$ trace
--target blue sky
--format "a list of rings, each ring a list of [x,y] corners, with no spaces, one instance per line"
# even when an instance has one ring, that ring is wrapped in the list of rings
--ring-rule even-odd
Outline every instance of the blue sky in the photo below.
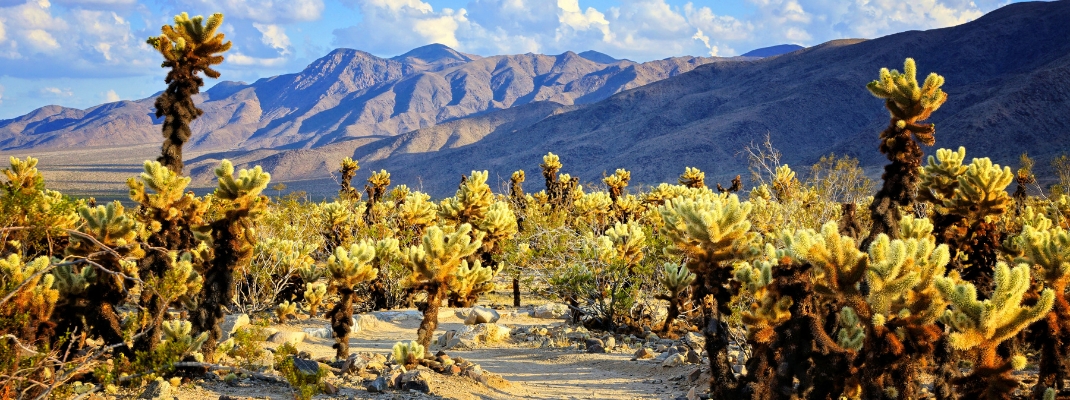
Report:
[[[734,56],[759,47],[788,43],[809,46],[840,38],[872,38],[907,30],[947,27],[970,21],[1005,4],[1008,0],[0,0],[0,119],[11,118],[52,103],[82,109],[106,102],[144,98],[165,88],[159,56],[143,43],[146,37],[159,34],[159,27],[184,10],[193,15],[225,12],[224,33],[235,43],[221,69],[222,79],[251,82],[259,78],[297,71],[337,46],[355,48],[381,56],[393,56],[427,43],[442,43],[464,52],[484,55],[598,50],[616,57],[642,61],[682,55]]]

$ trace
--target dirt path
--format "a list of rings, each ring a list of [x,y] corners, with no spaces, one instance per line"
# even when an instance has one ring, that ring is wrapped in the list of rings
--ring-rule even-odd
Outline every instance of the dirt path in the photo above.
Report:
[[[587,354],[578,349],[538,348],[533,342],[509,341],[488,347],[479,346],[471,350],[447,350],[451,357],[461,357],[481,365],[484,370],[501,375],[507,382],[487,386],[465,377],[432,374],[430,384],[433,396],[412,392],[389,391],[381,394],[368,393],[358,378],[346,380],[337,395],[318,398],[395,399],[443,398],[460,399],[673,399],[685,395],[691,387],[683,377],[700,367],[695,364],[669,368],[650,361],[631,361],[633,350],[604,354]],[[384,320],[353,335],[350,340],[351,352],[389,353],[396,342],[415,339],[419,319],[409,319],[390,322],[389,315],[382,315]],[[222,395],[279,399],[290,398],[290,389],[285,385],[271,384],[258,381],[246,381],[233,384],[218,382],[203,382],[196,385],[184,385],[177,394],[180,398],[215,399]],[[513,328],[559,324],[560,320],[536,319],[521,313],[513,313],[503,309],[504,316],[498,324]],[[297,346],[299,350],[310,352],[313,358],[334,356],[333,339],[309,337]],[[463,328],[463,322],[452,309],[443,309],[437,334]],[[327,325],[325,320],[318,319],[273,326],[281,331],[302,331],[306,328],[321,328]],[[432,345],[432,353],[441,349],[436,345]]]

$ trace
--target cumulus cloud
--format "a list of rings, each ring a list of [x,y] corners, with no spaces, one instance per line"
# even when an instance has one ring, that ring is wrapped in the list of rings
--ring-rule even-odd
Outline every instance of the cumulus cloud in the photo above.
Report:
[[[184,10],[218,10],[224,13],[226,17],[246,20],[254,22],[270,24],[314,21],[321,18],[324,8],[323,0],[177,0],[175,10]]]
[[[113,90],[108,90],[104,95],[105,102],[108,103],[117,102],[121,100],[120,96]]]
[[[44,97],[59,98],[73,97],[74,95],[73,91],[69,88],[45,87],[40,90],[38,93]]]

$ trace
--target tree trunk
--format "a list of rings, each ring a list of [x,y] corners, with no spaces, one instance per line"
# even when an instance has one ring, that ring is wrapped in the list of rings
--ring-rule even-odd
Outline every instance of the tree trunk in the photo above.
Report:
[[[520,307],[521,303],[520,287],[519,278],[514,277],[512,282],[513,290],[513,307]]]
[[[334,334],[336,342],[333,347],[336,349],[336,358],[339,360],[347,359],[349,347],[348,342],[352,324],[352,307],[354,291],[350,288],[340,288],[339,292],[341,296],[340,301],[325,315],[331,322],[332,330]]]

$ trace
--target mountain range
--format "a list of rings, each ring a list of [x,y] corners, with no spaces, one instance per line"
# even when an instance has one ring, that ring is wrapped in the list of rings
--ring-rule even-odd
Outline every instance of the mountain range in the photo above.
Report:
[[[314,193],[328,194],[337,190],[330,175],[342,157],[351,156],[362,162],[358,180],[381,168],[390,171],[395,184],[405,183],[439,196],[451,194],[461,176],[473,170],[489,169],[493,180],[507,179],[513,170],[523,169],[536,178],[543,153],[560,154],[566,172],[592,183],[618,167],[632,170],[633,185],[674,181],[687,165],[705,170],[709,184],[746,173],[746,160],[739,155],[744,146],[767,138],[784,153],[783,161],[798,169],[831,152],[856,157],[874,174],[886,162],[877,149],[877,134],[887,123],[887,110],[864,87],[882,67],[901,68],[905,57],[916,59],[920,75],[933,71],[945,76],[949,101],[929,119],[937,125],[936,148],[967,147],[967,157],[992,157],[996,162],[1012,166],[1023,151],[1038,159],[1038,174],[1044,174],[1048,159],[1070,149],[1070,14],[1070,1],[1012,3],[969,23],[942,29],[904,32],[870,40],[837,40],[801,50],[786,44],[735,58],[681,57],[638,63],[595,52],[567,53],[554,56],[532,54],[484,57],[462,53],[441,45],[424,46],[389,60],[351,49],[337,49],[299,73],[262,79],[253,83],[221,82],[197,99],[206,114],[195,121],[188,170],[198,184],[211,184],[211,169],[224,157],[241,166],[262,165],[278,180]],[[158,122],[152,118],[152,98],[107,104],[85,110],[48,106],[11,120],[0,121],[0,153],[27,154],[65,148],[160,143]],[[528,182],[529,191],[537,191],[542,182]],[[157,156],[144,146],[146,160]]]

